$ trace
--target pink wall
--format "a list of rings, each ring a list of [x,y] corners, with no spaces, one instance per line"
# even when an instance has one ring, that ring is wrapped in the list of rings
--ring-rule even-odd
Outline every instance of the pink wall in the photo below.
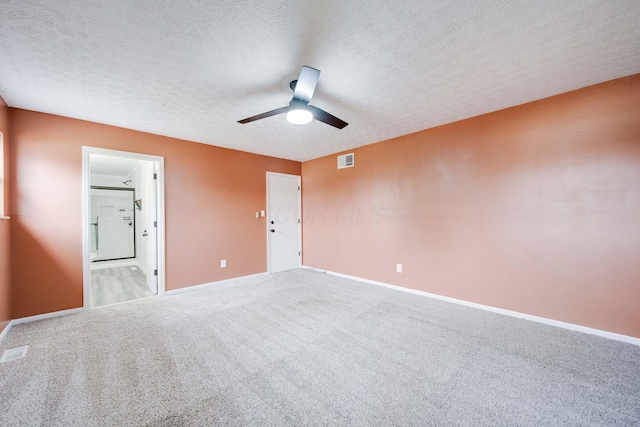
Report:
[[[0,219],[0,334],[8,324],[11,319],[11,310],[10,265],[10,219]]]
[[[256,219],[255,212],[266,206],[266,170],[300,175],[301,163],[257,155],[62,117],[10,108],[11,127],[11,189],[12,315],[17,318],[82,306],[82,196],[81,185],[82,145],[165,156],[166,250],[166,286],[168,290],[257,273],[266,271],[266,239],[264,218]],[[227,259],[227,269],[220,269],[220,259]]]
[[[11,299],[10,276],[10,219],[0,219],[0,332],[2,332],[11,319]],[[8,175],[9,170],[8,166],[9,160],[9,116],[8,107],[0,97],[0,132],[2,132],[4,137],[4,169],[3,184],[5,201],[4,215],[8,216],[9,212],[8,208],[9,202],[9,193],[8,189],[9,185]]]
[[[304,243],[304,264],[319,268],[636,337],[640,337],[640,107],[640,74],[554,97],[356,149],[354,168],[337,170],[335,154],[303,163]],[[404,274],[395,273],[396,263],[403,263]]]

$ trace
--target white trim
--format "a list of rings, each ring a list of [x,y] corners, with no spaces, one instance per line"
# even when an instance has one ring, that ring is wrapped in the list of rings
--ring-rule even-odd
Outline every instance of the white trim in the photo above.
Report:
[[[165,294],[165,282],[166,278],[165,263],[165,183],[164,158],[161,157],[157,165],[158,166],[157,177],[157,190],[156,213],[158,223],[157,232],[157,243],[156,241],[158,262],[157,266],[158,272],[158,286],[157,293],[159,297]]]
[[[70,309],[48,313],[37,315],[14,319],[10,322],[12,326],[20,324],[33,322],[53,318],[82,312],[86,309],[82,308],[78,308]]]
[[[81,224],[82,234],[82,249],[83,271],[83,307],[90,308],[90,295],[91,269],[90,267],[91,263],[91,234],[88,229],[90,210],[88,193],[90,193],[90,151],[87,147],[82,146],[82,220]]]
[[[0,344],[3,340],[7,335],[12,327],[16,325],[38,321],[72,314],[77,313],[83,312],[86,308],[78,308],[70,309],[48,313],[37,315],[20,318],[11,320],[6,326],[0,334]]]
[[[223,284],[228,282],[232,282],[237,280],[250,278],[254,278],[262,276],[267,276],[269,273],[264,272],[255,274],[238,277],[229,279],[225,279],[220,281],[210,282],[198,285],[189,286],[173,290],[166,291],[165,295],[169,296],[187,292],[195,291],[210,287],[211,286]]]
[[[131,266],[137,266],[137,262],[134,257],[130,259],[102,261],[94,262],[93,261],[90,265],[91,270],[98,270],[102,269],[122,267]]]
[[[270,262],[270,256],[271,250],[270,237],[269,216],[270,218],[269,211],[269,176],[270,172],[267,171],[265,176],[266,176],[265,180],[266,188],[265,219],[266,230],[265,228],[266,236],[266,240],[267,246],[266,261],[267,273],[269,274],[271,273]]]
[[[134,265],[136,267],[143,273],[146,275],[147,275],[147,271],[140,263],[136,261]]]
[[[302,266],[303,261],[303,243],[302,234],[303,230],[302,225],[303,216],[302,207],[302,189],[301,174],[298,178],[298,185],[299,189],[298,194],[298,214],[299,218],[298,227],[298,234],[299,240],[298,244],[299,250],[298,267]]]
[[[321,269],[304,265],[302,265],[301,268],[324,274],[328,274],[330,273],[326,270]],[[356,278],[354,275],[353,280],[359,280],[357,281],[365,280],[367,279],[362,279]]]
[[[106,261],[96,262],[91,263],[91,271],[111,268],[124,267],[135,267],[139,269],[142,273],[147,274],[147,270],[134,258],[131,259],[121,260]]]
[[[579,325],[542,317],[476,303],[413,289],[348,275],[340,273],[315,268],[303,265],[302,268],[328,274],[333,276],[345,278],[401,291],[470,307],[518,318],[589,334],[640,346],[640,338],[615,333]]]
[[[267,246],[267,273],[271,273],[270,262],[271,247],[270,242],[270,227],[269,220],[270,216],[269,201],[269,176],[297,177],[297,184],[300,190],[298,190],[298,202],[297,210],[300,221],[298,224],[298,247],[299,251],[298,264],[295,268],[302,268],[302,261],[303,257],[302,252],[302,216],[301,195],[302,189],[301,176],[299,175],[281,173],[266,171],[266,215],[265,215]]]
[[[90,155],[107,155],[154,162],[157,166],[157,195],[156,200],[158,225],[157,230],[158,286],[158,296],[164,295],[166,279],[165,266],[165,202],[164,157],[144,154],[86,146],[82,146],[82,243],[83,265],[83,307],[87,309],[91,308],[90,297],[91,282],[90,277],[91,272],[90,253],[91,244],[87,224],[89,223],[90,205],[89,195],[90,183]]]
[[[12,322],[14,321],[9,321],[5,327],[1,333],[0,331],[0,344],[1,344],[3,340],[8,333],[11,328],[13,323]]]

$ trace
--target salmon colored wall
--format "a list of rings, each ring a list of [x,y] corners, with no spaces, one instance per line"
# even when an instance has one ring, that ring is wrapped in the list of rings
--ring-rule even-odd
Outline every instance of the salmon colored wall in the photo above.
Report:
[[[303,163],[304,243],[304,265],[314,267],[636,337],[640,337],[640,105],[640,74],[531,103],[356,149],[354,168],[337,170],[335,154]],[[395,273],[396,263],[403,263],[404,273]]]
[[[10,271],[10,220],[5,218],[0,219],[0,332],[2,332],[11,319],[11,294]]]
[[[12,315],[17,318],[82,306],[82,191],[81,187],[82,145],[164,156],[165,160],[166,288],[169,290],[266,271],[266,239],[264,218],[256,219],[255,212],[266,206],[266,170],[300,175],[301,163],[241,152],[73,119],[10,108],[11,125],[12,221]],[[227,269],[220,269],[220,259],[227,259]]]
[[[0,219],[0,332],[2,332],[11,319],[11,298],[10,275],[10,221],[7,217],[6,219]],[[8,180],[9,144],[9,118],[8,107],[0,97],[0,131],[3,135],[4,144],[4,156],[5,164],[3,180],[5,203],[4,215],[8,216],[9,212],[8,208],[9,202]]]
[[[0,130],[3,134],[4,174],[3,180],[4,198],[4,216],[10,216],[10,177],[9,138],[9,109],[3,99],[0,96]],[[0,217],[2,214],[0,211]]]

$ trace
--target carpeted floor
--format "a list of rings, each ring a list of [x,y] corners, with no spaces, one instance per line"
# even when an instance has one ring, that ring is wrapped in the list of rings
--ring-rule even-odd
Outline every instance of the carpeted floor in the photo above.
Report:
[[[271,425],[570,426],[575,425],[640,426],[640,347],[305,270],[294,271],[248,278],[166,297],[146,299],[13,327],[1,345],[0,350],[29,344],[26,358],[0,364],[0,426],[164,426]]]

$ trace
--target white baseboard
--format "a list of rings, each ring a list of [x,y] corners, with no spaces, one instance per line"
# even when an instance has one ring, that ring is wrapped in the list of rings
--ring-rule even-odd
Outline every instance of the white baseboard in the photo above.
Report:
[[[10,320],[1,333],[0,334],[0,343],[1,345],[2,341],[8,333],[11,328],[12,324],[12,323]]]
[[[198,285],[190,286],[178,289],[173,290],[165,291],[165,295],[169,296],[181,293],[189,292],[205,288],[212,286],[234,281],[237,280],[249,278],[269,275],[269,273],[264,272],[250,275],[242,276],[236,278],[226,279],[219,281],[211,282]]]
[[[79,307],[81,308],[77,308],[48,313],[15,319],[10,321],[0,334],[0,343],[8,333],[12,326],[20,324],[32,322],[71,314],[81,312],[89,308]],[[241,279],[263,276],[267,276],[269,274],[265,272],[255,274],[213,282],[178,289],[165,292],[165,295],[171,295],[193,291],[215,285],[217,285]],[[133,265],[129,263],[128,265]]]
[[[59,311],[31,316],[15,319],[14,318],[11,322],[12,327],[14,325],[26,323],[42,320],[72,314],[81,312],[85,310],[85,308],[81,307],[79,308],[70,309]]]
[[[95,261],[90,263],[90,270],[97,270],[101,269],[121,267],[130,266],[137,266],[137,262],[133,259],[127,259],[123,260],[103,261]]]
[[[75,309],[70,309],[54,312],[31,316],[15,319],[11,320],[9,323],[0,334],[0,344],[11,328],[16,325],[21,324],[58,317],[81,312],[85,310],[84,308],[73,308]]]
[[[374,285],[380,286],[427,297],[457,304],[484,310],[500,314],[545,324],[588,334],[600,336],[606,338],[640,346],[640,338],[615,333],[551,319],[485,305],[431,293],[403,287],[335,272],[315,268],[307,266],[302,266],[302,268],[339,277],[350,279]]]
[[[147,270],[136,260],[134,264],[134,266],[140,270],[146,277],[147,275]],[[155,293],[155,289],[149,285],[148,276],[147,278],[147,283],[146,281],[147,286],[152,293],[154,293],[154,295],[159,295],[159,291]]]
[[[137,267],[140,271],[146,275],[147,275],[147,270],[137,261],[135,261],[134,266]]]

